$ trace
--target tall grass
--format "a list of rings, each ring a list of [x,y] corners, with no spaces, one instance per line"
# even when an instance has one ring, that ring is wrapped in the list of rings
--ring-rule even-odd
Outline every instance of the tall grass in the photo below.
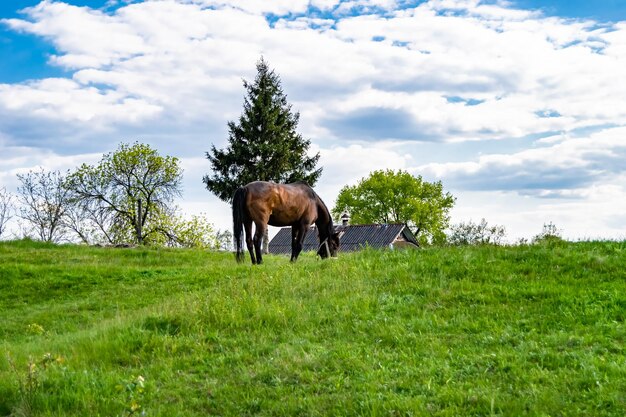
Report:
[[[0,244],[0,415],[64,416],[71,415],[107,416],[138,415],[159,416],[426,415],[449,416],[494,415],[519,416],[626,416],[626,356],[624,351],[626,303],[626,242],[552,243],[532,246],[439,248],[402,252],[368,250],[323,262],[308,253],[292,264],[285,257],[267,256],[265,265],[236,264],[231,254],[187,250],[87,248],[20,241]],[[32,363],[37,366],[36,381],[29,393],[19,387],[32,370]],[[44,357],[55,359],[40,367]]]

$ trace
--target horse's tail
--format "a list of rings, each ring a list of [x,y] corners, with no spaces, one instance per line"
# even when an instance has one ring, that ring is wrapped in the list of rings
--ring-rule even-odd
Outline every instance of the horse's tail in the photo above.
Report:
[[[235,255],[237,262],[242,262],[244,259],[243,242],[243,222],[245,202],[247,193],[246,189],[244,187],[240,187],[235,191],[232,202],[233,224],[233,233],[235,241],[235,247],[236,251]]]

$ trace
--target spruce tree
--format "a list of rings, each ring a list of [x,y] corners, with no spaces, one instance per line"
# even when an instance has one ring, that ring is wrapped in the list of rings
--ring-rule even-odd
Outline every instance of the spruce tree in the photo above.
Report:
[[[227,149],[218,149],[213,145],[206,155],[211,164],[212,174],[204,176],[203,180],[207,189],[217,195],[221,200],[230,202],[237,188],[255,180],[273,181],[277,183],[288,183],[302,180],[313,186],[321,174],[323,168],[316,168],[320,153],[313,156],[306,155],[311,141],[304,139],[296,130],[299,120],[299,112],[293,113],[281,86],[280,77],[271,69],[262,57],[256,64],[257,74],[253,83],[243,82],[246,92],[242,112],[237,124],[233,121],[228,122],[229,137]]]

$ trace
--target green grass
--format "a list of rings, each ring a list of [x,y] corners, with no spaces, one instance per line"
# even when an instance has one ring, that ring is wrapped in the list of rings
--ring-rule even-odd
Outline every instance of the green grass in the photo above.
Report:
[[[164,416],[326,416],[330,415],[395,416],[626,416],[626,271],[626,242],[559,243],[513,247],[432,248],[410,252],[369,251],[341,255],[338,260],[322,261],[307,253],[292,265],[286,257],[268,256],[264,265],[236,264],[232,254],[187,250],[90,248],[19,241],[0,243],[0,416],[116,416],[129,415]],[[143,376],[145,391],[132,383]]]

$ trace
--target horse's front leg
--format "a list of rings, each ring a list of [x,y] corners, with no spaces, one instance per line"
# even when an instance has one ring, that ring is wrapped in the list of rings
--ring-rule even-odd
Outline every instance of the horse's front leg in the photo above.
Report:
[[[292,253],[291,260],[292,262],[296,261],[303,248],[303,244],[304,240],[307,230],[307,226],[302,224],[292,225]]]
[[[253,241],[256,257],[257,264],[262,264],[262,245],[267,225],[262,223],[255,223],[256,228]]]
[[[297,225],[292,225],[292,238],[291,245],[292,247],[291,262],[293,262],[297,259],[298,255],[302,249],[300,244],[299,243],[299,237],[300,227]]]

